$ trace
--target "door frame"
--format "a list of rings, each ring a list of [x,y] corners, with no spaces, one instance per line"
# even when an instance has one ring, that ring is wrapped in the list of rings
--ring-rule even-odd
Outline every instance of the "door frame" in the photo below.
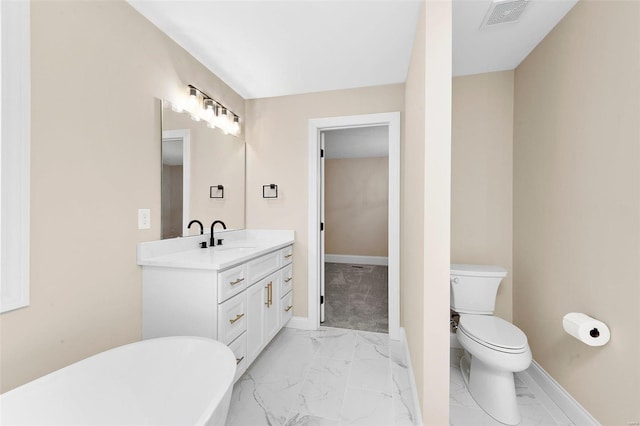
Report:
[[[164,141],[182,141],[183,168],[183,190],[182,223],[182,236],[189,236],[188,224],[190,220],[190,197],[191,182],[190,134],[190,129],[177,129],[171,130],[162,131],[162,139],[161,152],[164,147]]]
[[[388,268],[389,337],[394,340],[400,339],[400,227],[400,112],[395,112],[310,119],[308,125],[308,226],[308,328],[317,329],[320,325],[320,305],[319,301],[320,285],[320,201],[322,185],[320,170],[320,135],[322,131],[357,127],[388,126],[389,132],[389,204],[388,249],[389,263]]]

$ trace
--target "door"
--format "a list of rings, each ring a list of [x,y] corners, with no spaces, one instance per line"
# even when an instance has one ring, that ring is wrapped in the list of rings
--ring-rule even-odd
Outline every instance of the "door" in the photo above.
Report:
[[[320,182],[321,186],[320,191],[320,252],[319,260],[320,282],[320,321],[322,324],[325,320],[325,234],[324,230],[325,226],[325,181],[324,183],[325,175],[325,133],[321,131],[320,138]]]
[[[309,287],[309,326],[314,329],[320,325],[320,296],[323,295],[320,288],[325,279],[321,277],[321,265],[324,261],[324,246],[321,250],[320,213],[321,190],[323,187],[320,156],[322,133],[330,130],[357,127],[388,126],[389,170],[389,231],[388,235],[389,265],[388,303],[389,311],[389,337],[394,340],[400,340],[399,267],[400,213],[400,112],[395,112],[309,119],[308,146],[309,159],[308,175],[309,207],[308,235]]]
[[[265,312],[264,316],[265,330],[265,341],[269,341],[276,334],[279,329],[279,318],[280,296],[280,283],[281,273],[277,272],[265,279],[267,282],[263,287],[266,294],[265,301]]]

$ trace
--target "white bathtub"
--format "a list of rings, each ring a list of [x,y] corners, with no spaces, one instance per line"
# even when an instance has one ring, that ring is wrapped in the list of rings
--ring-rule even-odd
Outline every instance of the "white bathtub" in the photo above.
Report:
[[[22,425],[27,424],[52,425],[225,425],[236,367],[236,360],[231,350],[220,342],[200,337],[169,337],[143,341],[115,348],[83,360],[0,395],[0,425]]]

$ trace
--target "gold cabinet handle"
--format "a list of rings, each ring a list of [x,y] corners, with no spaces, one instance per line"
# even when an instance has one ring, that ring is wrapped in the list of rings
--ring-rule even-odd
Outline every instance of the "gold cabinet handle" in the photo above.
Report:
[[[285,259],[287,259],[293,256],[293,253],[291,253],[289,254],[284,256]]]
[[[292,277],[288,277],[290,278],[287,278],[284,280],[286,284],[287,283],[290,282],[292,279]]]
[[[238,359],[239,358],[236,358],[236,362],[237,366],[240,362],[243,362],[241,361],[245,358],[243,355],[242,357]]]
[[[243,317],[244,317],[245,314],[243,313],[241,314],[237,314],[235,318],[229,320],[231,324],[233,324]]]
[[[290,311],[293,307],[293,305],[291,305],[286,308],[283,310],[286,312]]]
[[[267,286],[265,287],[267,290],[267,302],[265,303],[267,307],[270,307],[272,303],[272,282],[269,282]]]
[[[238,279],[229,283],[232,286],[239,284],[240,282],[244,281],[244,278],[238,278]]]

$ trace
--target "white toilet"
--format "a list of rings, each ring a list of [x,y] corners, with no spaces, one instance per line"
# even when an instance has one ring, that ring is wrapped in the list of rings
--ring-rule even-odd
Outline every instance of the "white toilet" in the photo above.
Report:
[[[530,365],[532,358],[526,335],[514,325],[500,318],[493,316],[497,291],[500,283],[507,273],[505,269],[495,266],[452,264],[450,274],[450,308],[460,315],[456,334],[459,342],[466,352],[460,363],[463,378],[471,395],[482,409],[495,419],[510,426],[520,423],[520,415],[517,405],[513,373],[525,370]]]

